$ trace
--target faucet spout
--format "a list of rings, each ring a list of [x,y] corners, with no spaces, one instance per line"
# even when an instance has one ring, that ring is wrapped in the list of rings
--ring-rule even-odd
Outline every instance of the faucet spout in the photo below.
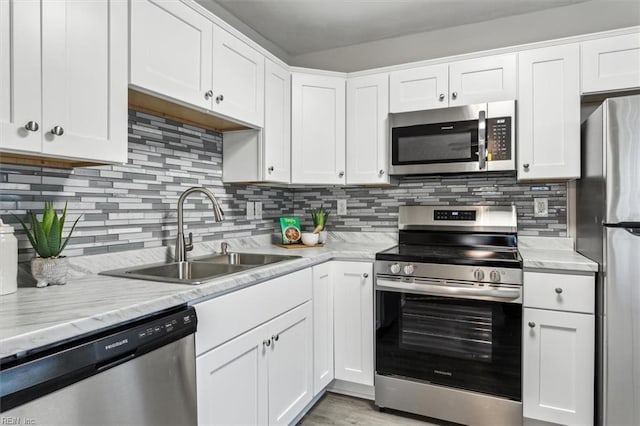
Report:
[[[192,187],[182,193],[178,201],[178,228],[177,232],[174,257],[176,262],[182,262],[186,261],[187,255],[187,251],[189,251],[193,248],[191,234],[189,236],[189,243],[186,242],[184,236],[184,231],[183,208],[185,199],[192,193],[198,192],[203,194],[209,198],[213,205],[214,220],[217,222],[224,220],[224,214],[217,200],[212,192],[203,187]]]

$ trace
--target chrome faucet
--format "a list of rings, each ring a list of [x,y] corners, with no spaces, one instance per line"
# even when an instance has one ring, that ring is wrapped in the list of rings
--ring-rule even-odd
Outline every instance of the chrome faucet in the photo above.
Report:
[[[185,262],[187,257],[187,252],[193,250],[192,235],[191,231],[189,234],[188,242],[185,242],[183,230],[184,230],[183,215],[183,207],[185,199],[191,194],[195,192],[200,192],[208,197],[213,204],[214,218],[216,222],[224,221],[224,214],[214,194],[204,187],[192,187],[183,192],[178,201],[178,230],[176,239],[174,260],[177,262]]]

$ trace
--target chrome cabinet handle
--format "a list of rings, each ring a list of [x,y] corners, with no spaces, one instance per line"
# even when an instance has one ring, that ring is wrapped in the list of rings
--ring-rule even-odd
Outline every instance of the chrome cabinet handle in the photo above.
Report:
[[[445,99],[445,95],[444,94],[440,94],[438,98],[441,102],[442,101]]]
[[[486,166],[486,111],[479,111],[478,128],[478,146],[479,168],[480,170],[484,170]]]
[[[345,174],[344,171],[340,171],[338,175],[340,179],[341,178],[344,177]]]
[[[524,170],[527,171],[529,170],[530,164],[528,163],[524,163],[523,166]]]
[[[528,326],[531,328],[534,328],[536,326],[535,322],[531,321],[532,322],[528,322]]]
[[[50,132],[54,135],[57,136],[61,136],[64,134],[64,130],[63,127],[59,126],[54,126],[51,130]]]
[[[364,273],[363,272],[362,277],[366,279],[367,277],[368,279],[369,275],[368,273]]]
[[[213,98],[213,91],[211,90],[207,90],[209,91],[205,92],[205,96],[204,94],[206,100],[209,100],[212,96]]]
[[[452,95],[452,99],[456,99],[458,95],[458,94],[457,92],[453,92]]]
[[[279,334],[275,334],[277,335],[272,335],[271,340],[274,341],[278,341],[279,339]]]
[[[263,340],[263,345],[267,347],[269,347],[271,345],[271,341],[270,339],[267,339]]]
[[[559,295],[563,293],[563,289],[558,287],[559,288],[555,288],[555,292]]]
[[[30,121],[26,123],[24,127],[25,129],[31,132],[35,132],[39,130],[39,126],[37,122],[33,121]]]
[[[216,97],[216,103],[218,104],[224,100],[224,96],[221,94]]]
[[[274,166],[270,166],[268,169],[269,174],[270,173],[274,172],[275,168],[274,170]]]
[[[383,169],[380,169],[378,173],[380,175],[378,176],[383,176],[385,172],[384,171]]]

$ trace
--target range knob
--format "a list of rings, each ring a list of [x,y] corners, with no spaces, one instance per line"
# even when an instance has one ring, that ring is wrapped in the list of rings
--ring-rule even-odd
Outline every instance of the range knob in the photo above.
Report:
[[[414,266],[412,264],[408,264],[406,265],[405,265],[403,269],[404,269],[404,273],[407,275],[409,275],[413,274],[414,270]]]
[[[395,274],[399,273],[401,269],[399,264],[397,263],[390,265],[390,269],[391,273]]]
[[[483,280],[485,275],[483,271],[480,269],[478,269],[474,271],[474,277],[477,281],[481,281]]]
[[[490,280],[493,282],[500,282],[501,279],[500,272],[496,270],[492,270],[490,273]]]

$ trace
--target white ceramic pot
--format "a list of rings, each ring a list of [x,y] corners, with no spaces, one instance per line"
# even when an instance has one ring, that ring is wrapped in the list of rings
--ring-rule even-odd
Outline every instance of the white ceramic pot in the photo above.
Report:
[[[303,232],[301,236],[303,245],[312,246],[318,244],[319,238],[319,234],[314,234],[310,232]]]
[[[326,230],[324,230],[319,232],[319,241],[317,241],[321,244],[323,244],[326,242],[327,238],[327,234],[328,234]]]
[[[44,258],[37,257],[31,260],[31,271],[32,275],[37,282],[37,287],[44,287],[50,284],[57,284],[59,285],[66,284],[69,265],[68,259],[66,257]]]

